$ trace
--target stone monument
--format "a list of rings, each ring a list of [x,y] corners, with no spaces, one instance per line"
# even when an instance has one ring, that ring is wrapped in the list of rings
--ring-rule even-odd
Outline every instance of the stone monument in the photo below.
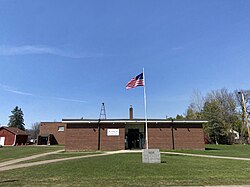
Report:
[[[143,149],[142,154],[142,162],[145,163],[161,163],[161,158],[159,149]]]

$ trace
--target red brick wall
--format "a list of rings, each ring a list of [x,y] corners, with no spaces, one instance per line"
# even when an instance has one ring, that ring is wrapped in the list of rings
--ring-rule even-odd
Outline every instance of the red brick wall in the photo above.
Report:
[[[66,140],[65,149],[66,150],[98,150],[98,124],[94,124],[93,123],[89,124],[67,124]],[[104,125],[100,125],[100,150],[121,150],[125,149],[125,130],[124,125],[102,124]],[[119,129],[119,136],[107,136],[107,129]]]
[[[204,149],[204,135],[203,131],[202,124],[187,124],[183,123],[181,124],[173,124],[174,143],[172,140],[172,131],[171,124],[148,124],[149,148],[168,149],[172,149],[174,144],[175,149]],[[98,124],[86,124],[67,124],[65,150],[98,150]],[[100,150],[120,150],[125,149],[125,124],[101,124],[100,133]],[[113,129],[119,129],[119,136],[107,136],[107,129]]]
[[[125,126],[123,125],[115,124],[117,125],[110,124],[112,125],[103,125],[101,126],[100,137],[101,142],[100,145],[100,149],[103,150],[124,150],[125,148]],[[107,129],[119,129],[119,136],[107,136]]]
[[[182,126],[180,125],[176,127],[178,128],[174,128],[174,135],[175,149],[205,149],[204,136],[202,125],[196,124],[190,124],[188,125]]]
[[[58,144],[65,144],[66,125],[66,124],[59,122],[41,122],[40,124],[39,131],[39,135],[46,135],[53,134],[53,135],[56,140]],[[60,126],[64,126],[64,131],[58,131],[58,127]]]
[[[96,124],[67,124],[65,150],[72,150],[76,151],[81,150],[97,150],[98,146],[98,128]]]
[[[148,125],[148,129],[149,147],[151,149],[156,149],[154,148],[161,149],[172,149],[172,139],[171,130],[170,126],[166,126],[166,124],[164,125]]]
[[[172,131],[171,124],[154,124],[148,125],[149,147],[149,148],[168,149],[173,149],[173,145],[175,149],[199,149],[201,150],[205,148],[204,139],[204,135],[203,131],[202,124],[188,124],[182,123],[184,124],[174,124],[173,127],[173,140],[172,137]]]
[[[13,145],[15,137],[15,135],[7,130],[5,129],[1,129],[0,132],[0,137],[5,137],[5,143],[3,144],[8,145]]]

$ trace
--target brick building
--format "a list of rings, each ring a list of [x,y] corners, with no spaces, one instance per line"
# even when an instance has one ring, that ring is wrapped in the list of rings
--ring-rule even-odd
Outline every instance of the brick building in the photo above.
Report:
[[[135,149],[140,149],[145,148],[145,119],[128,119],[124,120],[120,119],[107,119],[103,120],[91,119],[63,119],[62,121],[65,125],[66,130],[65,147],[66,150],[112,150]],[[148,127],[148,140],[149,148],[166,149],[204,149],[204,139],[203,124],[207,121],[176,121],[178,120],[171,121],[163,119],[147,119]]]
[[[60,144],[64,145],[65,143],[65,124],[61,122],[41,122],[39,126],[38,144],[39,145],[47,145]]]
[[[27,143],[28,135],[26,132],[15,127],[0,127],[0,145],[4,146],[8,145],[6,146],[24,145]]]
[[[141,149],[145,148],[145,138],[146,134],[145,123],[145,119],[133,119],[133,108],[130,106],[129,113],[129,119],[63,119],[62,122],[42,122],[40,125],[40,133],[38,139],[38,144],[65,144],[65,150],[71,151],[86,150],[113,150],[136,149]],[[148,147],[151,149],[163,149],[167,150],[172,149],[204,149],[204,139],[203,124],[208,121],[180,120],[152,119],[147,119],[148,141]]]

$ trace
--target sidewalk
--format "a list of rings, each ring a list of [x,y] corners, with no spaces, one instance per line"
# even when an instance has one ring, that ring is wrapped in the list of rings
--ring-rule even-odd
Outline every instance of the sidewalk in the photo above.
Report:
[[[161,152],[161,154],[165,154],[176,155],[191,156],[196,157],[213,158],[222,159],[237,160],[250,161],[250,158],[235,157],[219,156],[208,155],[194,154],[185,153],[171,152]]]
[[[16,159],[4,162],[1,162],[0,164],[0,168],[5,166],[15,164],[20,162],[29,160],[45,156],[53,154],[59,153],[65,150],[59,150],[57,151],[44,153],[30,156],[23,158]]]

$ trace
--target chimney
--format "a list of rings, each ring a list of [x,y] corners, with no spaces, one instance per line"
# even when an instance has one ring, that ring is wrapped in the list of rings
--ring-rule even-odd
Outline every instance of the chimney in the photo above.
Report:
[[[133,109],[132,105],[130,105],[129,112],[129,119],[132,120],[133,120]]]

